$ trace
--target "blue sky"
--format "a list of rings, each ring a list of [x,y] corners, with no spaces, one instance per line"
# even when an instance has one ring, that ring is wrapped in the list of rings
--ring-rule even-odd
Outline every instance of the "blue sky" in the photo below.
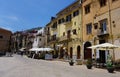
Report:
[[[18,31],[24,30],[36,27],[44,27],[50,20],[51,16],[55,16],[56,14],[57,13],[64,8],[76,0],[0,0],[0,27],[10,30],[13,32]]]

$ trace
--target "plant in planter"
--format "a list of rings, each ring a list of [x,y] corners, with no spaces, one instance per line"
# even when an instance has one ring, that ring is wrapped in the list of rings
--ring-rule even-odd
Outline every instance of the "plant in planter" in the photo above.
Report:
[[[73,60],[71,59],[69,63],[71,67],[72,66],[74,65],[74,64]]]
[[[90,69],[92,68],[92,59],[88,59],[86,63],[87,68]]]
[[[108,55],[108,57],[106,65],[107,69],[109,73],[113,73],[115,68],[112,62],[111,58],[112,57]]]

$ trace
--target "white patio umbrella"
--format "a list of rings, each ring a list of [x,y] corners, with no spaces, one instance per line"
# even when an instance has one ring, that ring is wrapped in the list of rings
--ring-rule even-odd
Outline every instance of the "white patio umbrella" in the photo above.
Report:
[[[94,45],[86,48],[95,49],[99,48],[99,45]]]
[[[40,48],[32,48],[28,50],[31,51],[35,51],[37,54],[37,52],[43,50]]]
[[[23,51],[27,48],[22,48],[18,50]]]
[[[42,50],[47,51],[53,51],[55,49],[49,48],[45,48]]]
[[[102,43],[104,44],[100,44],[88,47],[89,48],[93,49],[106,50],[106,51],[111,49],[120,48],[120,46],[115,45],[108,43]],[[113,56],[115,59],[115,55],[113,50]]]
[[[37,51],[35,52],[42,51],[40,52],[45,51],[51,51],[55,49],[49,48],[32,48],[28,50],[31,51]]]
[[[89,48],[93,49],[106,50],[118,48],[120,48],[119,46],[108,43],[102,43],[104,44],[100,44],[88,47]]]

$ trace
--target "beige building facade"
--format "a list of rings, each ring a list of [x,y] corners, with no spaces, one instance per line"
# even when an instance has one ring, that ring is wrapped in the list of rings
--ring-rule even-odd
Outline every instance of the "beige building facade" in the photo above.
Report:
[[[106,42],[118,45],[120,45],[119,38],[120,37],[118,37],[120,33],[118,29],[120,29],[119,24],[120,24],[119,21],[120,17],[119,19],[120,7],[120,1],[118,0],[85,0],[83,3],[83,7],[82,5],[83,11],[83,36],[84,34],[83,38],[84,42],[83,40],[84,50],[84,59],[92,58],[96,56],[96,58],[99,58],[101,62],[106,62],[108,52],[102,51],[103,50],[99,51],[97,49],[94,53],[94,50],[89,49],[86,47],[90,47],[88,46],[104,43]],[[119,52],[115,50],[115,51],[110,52],[111,55],[113,55],[113,57],[117,59],[118,58],[118,54],[120,54]]]

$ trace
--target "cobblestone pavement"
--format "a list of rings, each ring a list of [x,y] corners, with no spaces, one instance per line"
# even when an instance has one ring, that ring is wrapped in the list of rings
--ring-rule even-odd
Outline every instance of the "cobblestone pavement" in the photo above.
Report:
[[[58,61],[53,61],[37,60],[33,59],[25,57],[25,56],[14,55],[13,57],[0,57],[0,77],[120,77],[120,72],[114,71],[116,72],[112,74],[107,72],[107,70],[103,69],[94,68],[91,70],[87,69],[85,65],[80,65],[68,66],[70,65],[66,62]]]

